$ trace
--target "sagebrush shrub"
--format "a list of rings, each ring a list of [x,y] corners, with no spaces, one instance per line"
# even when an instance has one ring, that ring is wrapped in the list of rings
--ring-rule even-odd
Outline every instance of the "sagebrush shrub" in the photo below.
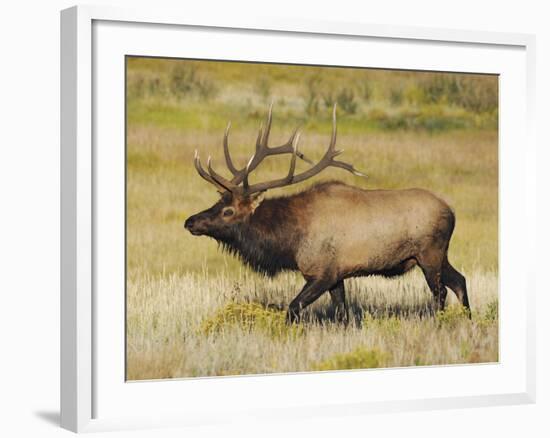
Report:
[[[383,353],[375,349],[369,349],[362,347],[360,347],[350,352],[346,353],[337,354],[321,362],[314,364],[312,368],[313,370],[322,371],[335,370],[358,369],[377,368],[382,367],[386,359],[386,355]]]
[[[274,338],[289,337],[293,337],[302,333],[303,329],[301,326],[286,324],[286,314],[284,311],[267,308],[258,303],[247,303],[231,302],[220,309],[211,317],[203,321],[201,325],[201,333],[208,335],[221,332],[229,328],[237,326],[244,330],[251,331],[256,330],[261,331]]]

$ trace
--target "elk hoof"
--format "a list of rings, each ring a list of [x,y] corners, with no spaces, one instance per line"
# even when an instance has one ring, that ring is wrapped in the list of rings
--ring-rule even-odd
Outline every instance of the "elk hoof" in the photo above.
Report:
[[[289,308],[286,314],[286,323],[289,324],[294,324],[299,322],[299,313],[297,309],[295,309]]]
[[[337,315],[336,319],[335,317],[335,322],[344,326],[345,327],[347,327],[349,324],[349,316],[347,315]]]
[[[339,324],[343,324],[344,326],[348,326],[349,322],[349,314],[347,309],[341,306],[337,306],[335,310],[334,317],[334,322]]]

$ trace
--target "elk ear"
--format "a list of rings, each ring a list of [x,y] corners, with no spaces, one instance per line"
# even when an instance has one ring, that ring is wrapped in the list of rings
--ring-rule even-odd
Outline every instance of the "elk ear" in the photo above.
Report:
[[[251,209],[251,213],[255,213],[254,212],[259,205],[261,204],[264,199],[264,196],[265,192],[260,192],[256,194],[251,196],[251,204],[250,202]]]

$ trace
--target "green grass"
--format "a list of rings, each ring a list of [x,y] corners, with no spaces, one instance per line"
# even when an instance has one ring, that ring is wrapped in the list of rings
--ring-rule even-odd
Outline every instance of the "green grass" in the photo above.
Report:
[[[497,361],[498,353],[498,182],[497,79],[489,76],[401,72],[374,70],[320,69],[234,63],[192,63],[193,73],[185,72],[190,63],[172,60],[131,58],[128,64],[127,189],[128,374],[131,379],[301,371],[338,368],[350,363],[355,367],[380,367]],[[328,169],[314,180],[337,179],[365,188],[426,188],[442,196],[455,210],[457,221],[449,252],[450,260],[467,278],[473,312],[472,322],[454,307],[434,317],[430,315],[430,294],[419,271],[396,280],[374,278],[346,280],[354,321],[348,328],[332,322],[327,296],[312,305],[301,328],[288,328],[284,323],[284,311],[304,283],[299,274],[283,274],[271,280],[247,270],[238,260],[221,252],[215,240],[193,236],[182,228],[185,218],[211,206],[219,198],[214,189],[197,175],[192,163],[195,149],[204,160],[211,154],[215,168],[225,174],[221,139],[227,122],[231,119],[230,148],[236,164],[243,167],[254,150],[255,137],[270,102],[275,101],[271,145],[285,142],[295,126],[301,126],[301,151],[318,160],[328,144],[331,129],[330,111],[325,102],[338,97],[344,89],[349,90],[338,107],[338,147],[346,150],[341,157],[369,175],[366,181],[338,169]],[[272,157],[260,166],[251,181],[284,176],[288,170],[288,157]],[[303,190],[309,182],[267,193],[272,196]],[[317,110],[306,111],[308,101],[317,99]],[[307,84],[314,78],[315,88],[310,91]],[[297,172],[307,167],[300,161]],[[456,301],[450,292],[450,304]]]
[[[276,104],[281,126],[304,124],[320,132],[329,131],[330,109],[335,102],[339,104],[342,126],[356,133],[363,133],[367,130],[407,130],[437,132],[459,129],[496,129],[498,120],[498,85],[496,77],[490,75],[425,73],[360,69],[325,68],[259,64],[207,62],[135,58],[128,58],[128,88],[129,122],[165,127],[222,129],[229,117],[245,129],[257,124],[270,101]]]

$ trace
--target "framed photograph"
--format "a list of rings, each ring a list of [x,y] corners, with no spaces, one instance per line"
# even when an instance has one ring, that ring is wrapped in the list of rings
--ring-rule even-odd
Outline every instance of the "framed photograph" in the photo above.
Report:
[[[527,256],[535,245],[533,108],[534,37],[527,35],[250,18],[235,22],[170,13],[76,6],[61,13],[62,155],[61,426],[76,431],[221,423],[249,418],[302,417],[525,403],[534,402],[534,276]]]

